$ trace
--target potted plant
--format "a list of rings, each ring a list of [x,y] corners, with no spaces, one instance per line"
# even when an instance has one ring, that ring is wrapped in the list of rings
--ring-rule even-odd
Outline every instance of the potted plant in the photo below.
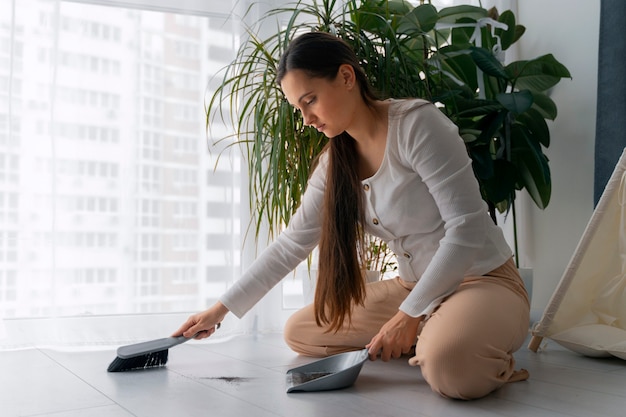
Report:
[[[253,27],[207,105],[207,123],[210,128],[213,119],[232,120],[235,137],[223,139],[243,146],[249,163],[251,207],[256,219],[256,237],[261,224],[267,224],[271,235],[279,231],[288,221],[300,202],[313,161],[328,140],[320,133],[304,125],[300,114],[287,103],[274,80],[278,61],[291,39],[303,31],[326,31],[341,37],[353,47],[372,84],[383,98],[422,97],[439,104],[442,111],[456,123],[465,142],[484,198],[495,222],[495,209],[505,213],[512,207],[516,191],[526,189],[539,208],[545,208],[549,201],[551,186],[548,162],[543,150],[551,141],[546,121],[556,118],[556,106],[546,92],[563,78],[571,75],[551,54],[505,65],[497,58],[522,36],[524,28],[516,23],[512,12],[498,13],[474,6],[459,6],[436,10],[430,3],[414,7],[404,0],[352,0],[340,5],[334,0],[314,1],[271,10],[259,24],[275,18],[282,22],[275,33],[261,38]]]

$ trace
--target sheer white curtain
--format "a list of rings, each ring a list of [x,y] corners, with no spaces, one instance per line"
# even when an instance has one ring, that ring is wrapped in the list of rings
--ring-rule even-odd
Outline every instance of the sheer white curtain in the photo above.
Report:
[[[245,165],[237,149],[223,153],[206,134],[204,110],[205,100],[221,75],[220,71],[233,57],[243,33],[239,17],[247,7],[246,2],[227,1],[133,0],[119,1],[2,0],[0,10],[0,348],[49,345],[60,346],[111,344],[167,335],[177,327],[188,314],[208,306],[240,275],[240,269],[253,258],[250,240],[246,250],[242,242],[249,219]],[[230,321],[221,335],[244,331],[260,320]],[[279,307],[267,313],[280,316],[284,304],[281,286],[273,296]],[[213,125],[210,134],[218,138],[227,134],[229,126]]]

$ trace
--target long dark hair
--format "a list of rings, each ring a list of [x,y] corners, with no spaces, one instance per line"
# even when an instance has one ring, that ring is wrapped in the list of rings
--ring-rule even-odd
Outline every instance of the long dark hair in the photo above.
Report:
[[[346,316],[350,321],[352,305],[364,303],[365,288],[361,263],[364,246],[363,235],[364,203],[358,171],[358,157],[355,140],[345,132],[330,139],[323,152],[327,152],[329,160],[322,217],[322,227],[319,245],[319,256],[318,279],[314,301],[315,317],[318,325],[327,324],[330,331],[337,331],[342,327]],[[371,107],[377,98],[370,85],[364,72],[360,66],[356,55],[347,43],[338,37],[322,32],[311,32],[299,36],[290,43],[280,60],[277,72],[277,82],[280,83],[287,72],[298,69],[304,71],[308,76],[333,80],[338,76],[339,66],[346,64],[353,66],[361,96],[367,105]]]

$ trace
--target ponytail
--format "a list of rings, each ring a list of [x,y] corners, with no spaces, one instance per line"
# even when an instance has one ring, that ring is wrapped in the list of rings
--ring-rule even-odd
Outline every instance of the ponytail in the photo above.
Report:
[[[329,160],[322,217],[322,228],[319,246],[319,256],[318,279],[314,302],[316,323],[320,326],[329,325],[329,331],[337,331],[342,327],[346,316],[350,321],[352,305],[363,304],[365,296],[365,287],[360,260],[366,259],[361,255],[364,249],[363,227],[364,211],[363,195],[358,170],[358,156],[355,140],[345,132],[336,137],[331,138],[325,150],[328,154]],[[312,32],[303,34],[292,40],[280,59],[275,80],[279,85],[286,74],[293,70],[304,70],[309,77],[332,80],[336,78],[341,65],[349,63],[354,69],[362,100],[371,107],[377,98],[371,87],[355,53],[346,42],[334,35],[321,32]]]
[[[322,230],[319,246],[319,254],[318,279],[314,302],[316,323],[320,326],[324,324],[329,325],[329,331],[338,331],[342,326],[346,317],[350,322],[352,305],[364,304],[365,288],[362,269],[359,260],[364,258],[358,253],[363,249],[363,198],[358,171],[358,157],[355,140],[345,133],[331,139],[327,147],[329,158],[323,210]]]

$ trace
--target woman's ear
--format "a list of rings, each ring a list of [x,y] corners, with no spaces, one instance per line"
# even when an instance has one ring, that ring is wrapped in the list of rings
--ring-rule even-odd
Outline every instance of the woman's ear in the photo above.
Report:
[[[342,64],[339,68],[338,75],[345,86],[346,86],[350,89],[355,85],[356,81],[356,77],[354,68],[348,64]]]

